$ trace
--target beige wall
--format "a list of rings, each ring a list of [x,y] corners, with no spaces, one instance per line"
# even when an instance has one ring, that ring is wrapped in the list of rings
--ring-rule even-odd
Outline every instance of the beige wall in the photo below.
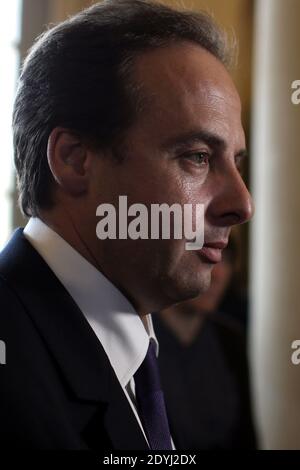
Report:
[[[86,0],[52,0],[50,7],[50,21],[55,23],[59,22],[63,20],[69,16],[79,11],[87,6],[91,3]]]

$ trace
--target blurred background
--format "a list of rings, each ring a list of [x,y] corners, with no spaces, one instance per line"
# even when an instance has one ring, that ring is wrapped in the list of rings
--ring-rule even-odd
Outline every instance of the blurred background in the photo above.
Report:
[[[291,100],[293,80],[300,80],[300,0],[195,0],[175,1],[169,0],[161,3],[198,10],[203,9],[212,14],[219,24],[237,37],[239,48],[238,63],[232,74],[242,100],[244,128],[246,132],[250,156],[245,173],[245,178],[253,195],[256,207],[256,215],[251,223],[236,230],[222,270],[215,274],[215,285],[210,297],[185,308],[188,312],[201,311],[203,318],[213,311],[235,325],[246,337],[249,362],[250,398],[259,447],[265,449],[300,449],[300,367],[292,363],[292,342],[300,337],[300,307],[298,280],[300,217],[300,105],[294,105]],[[11,115],[16,83],[21,63],[35,38],[50,25],[58,22],[95,2],[84,0],[10,0],[2,8],[3,21],[0,32],[0,51],[2,58],[0,73],[0,112],[1,134],[0,185],[0,248],[4,245],[15,227],[26,224],[18,209],[13,162],[11,131]],[[178,322],[169,322],[167,312],[162,312],[158,328],[162,338],[166,336],[164,328],[168,327],[181,346],[195,344],[195,337],[204,331],[198,316],[189,315],[183,324],[177,311]],[[223,368],[218,376],[210,378],[221,391],[232,371],[230,363],[222,380]],[[215,415],[229,404],[216,395]],[[162,358],[162,366],[169,370],[168,357],[169,347]],[[208,345],[204,352],[208,368],[211,358]],[[253,427],[248,414],[244,427]],[[196,363],[190,373],[198,375]],[[200,377],[207,381],[204,371]],[[238,355],[240,349],[231,349]],[[240,412],[251,414],[249,409]],[[181,354],[172,349],[172,354]],[[201,389],[201,380],[197,386]]]

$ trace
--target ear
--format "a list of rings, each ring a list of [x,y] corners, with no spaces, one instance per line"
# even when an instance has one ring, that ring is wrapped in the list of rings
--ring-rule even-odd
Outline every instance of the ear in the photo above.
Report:
[[[49,167],[56,182],[60,186],[68,193],[74,196],[82,194],[87,191],[89,180],[89,153],[86,147],[80,138],[67,129],[56,127],[51,133],[48,140],[47,155]]]

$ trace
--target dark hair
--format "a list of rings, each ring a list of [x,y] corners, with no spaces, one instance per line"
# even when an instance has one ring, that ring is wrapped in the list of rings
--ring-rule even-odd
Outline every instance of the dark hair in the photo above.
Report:
[[[218,58],[224,65],[228,64],[229,54],[224,34],[207,14],[176,10],[160,4],[144,0],[107,0],[91,7],[70,18],[44,33],[35,43],[25,60],[20,78],[13,114],[14,154],[20,195],[19,202],[23,214],[37,216],[39,208],[49,208],[53,204],[51,188],[54,180],[47,161],[47,146],[50,133],[57,125],[67,128],[100,148],[112,145],[116,142],[134,121],[138,113],[140,92],[138,84],[135,84],[130,74],[134,60],[141,52],[185,40],[197,43]]]

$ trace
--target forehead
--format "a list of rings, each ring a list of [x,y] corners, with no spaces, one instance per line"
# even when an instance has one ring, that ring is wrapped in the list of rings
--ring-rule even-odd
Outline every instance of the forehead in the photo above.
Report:
[[[145,108],[139,117],[139,126],[148,127],[148,131],[155,126],[157,137],[166,132],[175,134],[179,129],[183,133],[201,127],[206,131],[216,133],[225,140],[233,142],[237,145],[244,146],[244,134],[241,123],[241,105],[239,96],[229,74],[221,62],[200,46],[189,43],[181,43],[144,53],[137,59],[134,69],[134,80],[141,85],[146,104]]]

